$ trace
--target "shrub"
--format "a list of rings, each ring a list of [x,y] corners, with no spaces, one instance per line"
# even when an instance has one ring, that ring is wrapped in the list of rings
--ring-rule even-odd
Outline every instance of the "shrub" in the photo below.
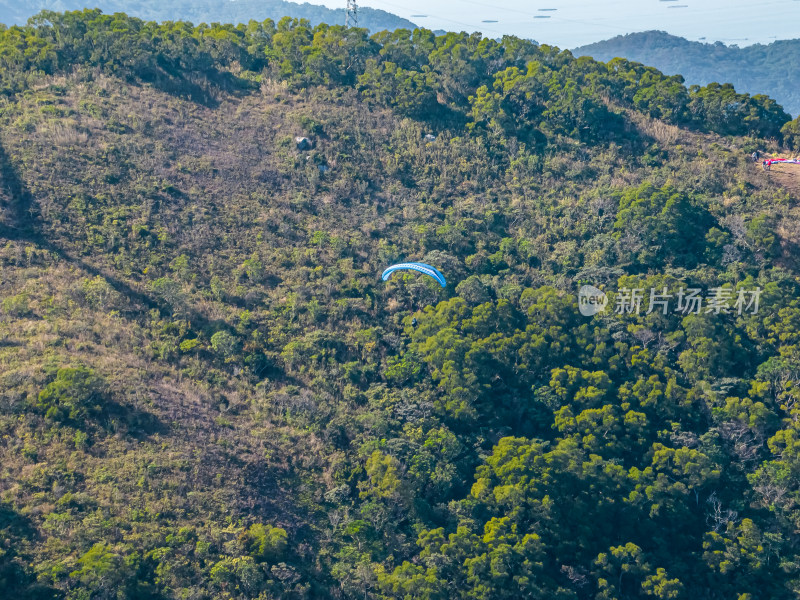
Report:
[[[285,550],[287,545],[287,533],[284,529],[266,524],[261,524],[257,523],[252,525],[244,533],[242,537],[250,556],[260,561],[274,560],[280,557]]]
[[[58,371],[56,378],[39,393],[36,404],[36,408],[43,412],[48,420],[80,422],[85,420],[102,412],[102,404],[105,393],[105,383],[91,369],[82,366],[74,368],[63,368]]]

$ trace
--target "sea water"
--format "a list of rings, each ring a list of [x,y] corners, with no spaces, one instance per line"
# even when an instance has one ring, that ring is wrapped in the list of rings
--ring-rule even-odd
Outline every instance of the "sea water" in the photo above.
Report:
[[[388,11],[433,30],[480,31],[491,38],[509,34],[565,48],[573,48],[628,33],[651,30],[660,30],[695,41],[714,42],[743,46],[758,43],[767,44],[778,39],[792,39],[800,37],[800,1],[794,0],[756,2],[749,0],[448,0],[363,0],[363,5]],[[344,4],[344,0],[321,0],[326,6],[337,8]],[[414,13],[426,16],[414,18]]]

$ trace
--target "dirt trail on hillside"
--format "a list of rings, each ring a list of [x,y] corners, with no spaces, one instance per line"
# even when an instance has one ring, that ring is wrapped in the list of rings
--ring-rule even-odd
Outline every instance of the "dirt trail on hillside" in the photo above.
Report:
[[[794,199],[800,199],[800,165],[792,164],[781,165],[777,163],[772,163],[770,170],[766,173],[769,179],[786,189]]]

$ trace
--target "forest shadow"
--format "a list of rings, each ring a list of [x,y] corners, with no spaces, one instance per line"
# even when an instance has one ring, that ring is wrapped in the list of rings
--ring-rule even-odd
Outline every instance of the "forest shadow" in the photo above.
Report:
[[[291,520],[294,527],[299,523],[308,523],[308,511],[292,500],[293,495],[287,487],[287,473],[274,465],[262,460],[251,461],[233,457],[233,463],[238,469],[241,476],[242,486],[239,491],[239,501],[244,509],[253,514],[257,514],[266,520],[285,519]]]
[[[156,414],[125,404],[111,400],[105,403],[106,418],[116,420],[122,423],[128,436],[139,441],[143,441],[157,435],[166,435],[170,430],[170,426]]]
[[[141,76],[141,83],[150,84],[156,89],[171,96],[184,99],[211,109],[217,108],[220,104],[208,88],[191,81],[181,76],[174,76],[164,73],[158,73],[157,75],[151,76]],[[128,82],[135,85],[137,82],[134,80]]]
[[[229,72],[215,70],[203,75],[201,83],[191,79],[184,73],[170,65],[162,64],[159,69],[152,69],[146,72],[138,73],[138,81],[134,79],[128,82],[134,85],[138,83],[145,83],[151,85],[158,90],[171,96],[188,100],[196,104],[212,109],[216,108],[221,104],[216,95],[220,91],[235,96],[240,97],[255,87],[254,83],[236,76]]]
[[[5,150],[4,146],[0,143],[0,190],[7,198],[5,209],[0,217],[0,237],[26,236],[32,234],[35,221],[33,213],[34,206],[33,197],[25,184],[19,176]]]
[[[60,598],[64,595],[43,583],[37,582],[35,575],[28,565],[27,557],[20,555],[21,549],[25,542],[33,542],[39,538],[39,532],[28,517],[17,512],[9,503],[0,502],[0,590],[3,598],[24,598],[28,600],[40,600]]]
[[[116,276],[108,269],[90,263],[51,240],[47,239],[36,206],[35,199],[8,156],[1,141],[0,143],[0,176],[2,176],[0,191],[5,191],[8,199],[5,223],[0,212],[0,240],[14,241],[31,244],[91,276],[103,278],[113,290],[125,298],[128,306],[125,312],[128,317],[143,322],[150,318],[149,311],[156,310],[163,319],[176,318],[176,313],[181,313],[191,324],[192,330],[205,332],[209,336],[221,330],[236,336],[235,327],[223,320],[208,318],[200,312],[183,307],[178,311],[164,301],[141,290],[136,289],[127,282]],[[277,369],[273,366],[271,373]]]
[[[98,276],[106,280],[111,287],[130,302],[133,313],[140,316],[153,309],[159,310],[163,317],[170,315],[174,312],[164,303],[141,291],[134,289],[131,285],[102,268],[94,265],[73,254],[64,248],[49,240],[44,236],[32,193],[18,174],[2,143],[0,143],[0,189],[5,191],[8,199],[5,223],[0,222],[0,239],[29,243],[76,267],[94,277]],[[191,312],[189,316],[200,328],[222,327],[224,323],[209,320],[197,312]]]
[[[0,502],[0,529],[6,536],[17,537],[32,539],[36,536],[37,531],[30,522],[29,518],[17,512],[8,504],[4,502]]]

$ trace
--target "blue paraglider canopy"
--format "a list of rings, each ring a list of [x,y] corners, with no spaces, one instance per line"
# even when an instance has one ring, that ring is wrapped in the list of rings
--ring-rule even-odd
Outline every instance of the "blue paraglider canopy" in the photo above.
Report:
[[[442,287],[446,287],[446,281],[443,275],[436,269],[428,264],[415,262],[410,262],[406,263],[401,263],[390,266],[382,273],[382,280],[385,281],[396,271],[401,270],[414,270],[429,276],[438,282]]]

